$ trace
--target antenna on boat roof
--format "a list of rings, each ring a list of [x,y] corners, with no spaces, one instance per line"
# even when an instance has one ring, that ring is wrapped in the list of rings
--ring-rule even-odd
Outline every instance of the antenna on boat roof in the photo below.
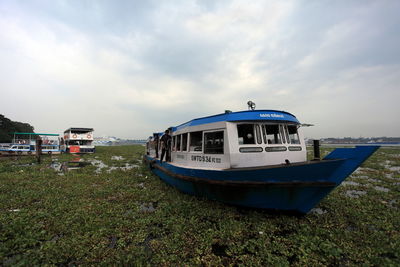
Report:
[[[255,103],[250,100],[250,101],[247,102],[248,107],[249,111],[250,109],[253,110],[255,109],[256,105]]]

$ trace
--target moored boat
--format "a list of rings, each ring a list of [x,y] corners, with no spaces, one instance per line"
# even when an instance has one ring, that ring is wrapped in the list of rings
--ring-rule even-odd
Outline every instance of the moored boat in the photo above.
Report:
[[[257,208],[292,211],[307,213],[380,147],[378,146],[358,146],[354,148],[337,148],[321,160],[307,161],[307,153],[300,122],[293,114],[284,111],[268,110],[253,110],[231,112],[195,119],[175,127],[171,127],[172,144],[169,148],[171,156],[169,162],[160,161],[162,143],[159,143],[163,133],[155,133],[148,141],[144,159],[152,171],[163,180],[183,192],[235,205]]]
[[[60,154],[61,152],[59,142],[60,144],[60,139],[58,134],[36,133],[20,133],[16,132],[11,134],[13,134],[13,138],[12,143],[4,144],[0,144],[0,155],[29,155],[36,154],[36,143],[38,139],[42,139],[41,150],[41,154]]]
[[[94,128],[76,128],[78,127],[72,128],[72,127],[64,131],[64,140],[65,144],[62,145],[62,149],[69,153],[95,153],[95,147],[93,144],[94,137],[93,136]]]

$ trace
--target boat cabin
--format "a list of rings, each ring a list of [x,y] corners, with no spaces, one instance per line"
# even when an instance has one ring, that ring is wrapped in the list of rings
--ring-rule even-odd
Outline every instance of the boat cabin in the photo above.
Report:
[[[295,116],[287,112],[271,110],[250,110],[238,112],[232,112],[196,119],[172,128],[171,163],[178,166],[203,169],[228,169],[287,164],[306,161],[306,146],[300,127],[300,123]],[[149,155],[155,157],[156,146],[159,150],[158,155],[161,155],[161,147],[159,140],[163,133],[157,133],[157,139],[155,134],[149,139],[148,150]]]

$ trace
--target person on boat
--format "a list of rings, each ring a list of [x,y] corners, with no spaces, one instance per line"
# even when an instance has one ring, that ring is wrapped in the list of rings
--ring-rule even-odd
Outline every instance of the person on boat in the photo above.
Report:
[[[172,137],[169,133],[170,133],[170,129],[168,129],[168,134],[169,138],[167,141],[167,147],[166,156],[166,160],[167,162],[171,162],[171,158],[172,144]]]
[[[160,157],[159,156],[158,151],[159,153],[159,149],[158,145],[159,141],[159,135],[157,134],[152,135],[154,136],[154,140],[153,138],[154,141],[153,141],[155,145],[156,158]]]
[[[167,129],[164,134],[161,138],[161,145],[162,151],[160,161],[161,163],[165,154],[166,156],[166,161],[169,162],[170,160],[170,153],[171,141],[172,137],[169,134],[169,130]]]

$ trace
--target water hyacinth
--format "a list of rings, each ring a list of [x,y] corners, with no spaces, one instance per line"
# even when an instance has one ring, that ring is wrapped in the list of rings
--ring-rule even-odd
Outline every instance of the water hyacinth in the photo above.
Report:
[[[66,163],[77,158],[71,155],[60,155],[43,158],[42,164],[38,165],[29,157],[0,159],[0,265],[157,265],[165,266],[174,265],[277,265],[281,266],[358,265],[396,266],[400,264],[400,182],[399,173],[396,167],[400,166],[399,149],[382,148],[368,160],[340,186],[307,215],[300,216],[236,207],[183,194],[165,184],[140,164],[144,150],[143,146],[122,146],[118,147],[98,147],[96,154],[80,156],[79,163],[70,166]],[[333,149],[322,148],[323,155]]]

